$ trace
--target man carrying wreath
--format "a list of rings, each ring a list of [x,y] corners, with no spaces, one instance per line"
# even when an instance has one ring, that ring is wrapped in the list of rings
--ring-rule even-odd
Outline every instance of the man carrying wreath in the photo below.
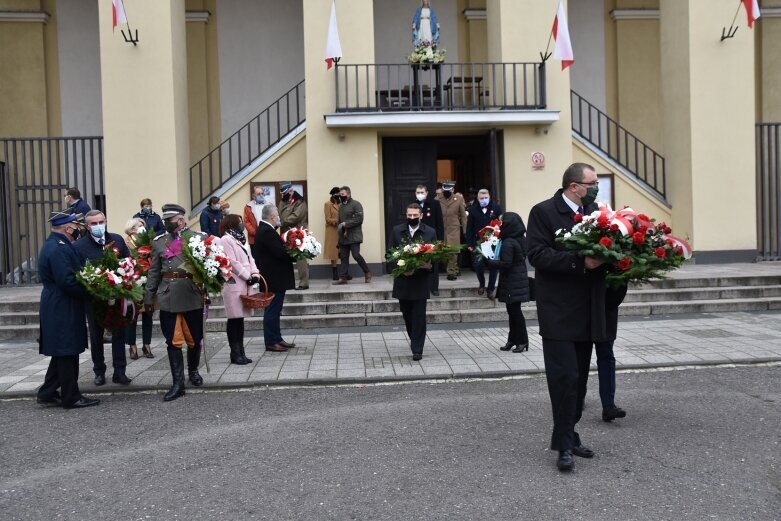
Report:
[[[205,239],[208,235],[189,230],[185,216],[186,211],[182,206],[175,204],[167,204],[162,206],[162,217],[165,223],[166,233],[158,235],[152,242],[151,262],[147,277],[145,300],[146,311],[153,311],[156,299],[160,312],[160,321],[161,329],[166,341],[170,367],[172,375],[172,387],[164,397],[164,401],[172,401],[185,394],[183,344],[187,343],[187,363],[190,382],[195,386],[203,385],[203,380],[198,371],[203,335],[203,313],[205,294],[193,281],[193,275],[184,270],[182,266],[187,260],[183,248],[183,241],[195,235],[199,235]]]
[[[421,268],[403,274],[394,279],[392,296],[398,299],[408,335],[410,339],[410,347],[415,361],[421,360],[426,334],[426,309],[430,291],[429,279],[432,268],[431,263],[426,263]],[[391,249],[414,242],[433,243],[437,241],[436,231],[421,222],[421,208],[416,202],[407,206],[406,214],[407,222],[394,227],[392,232]]]

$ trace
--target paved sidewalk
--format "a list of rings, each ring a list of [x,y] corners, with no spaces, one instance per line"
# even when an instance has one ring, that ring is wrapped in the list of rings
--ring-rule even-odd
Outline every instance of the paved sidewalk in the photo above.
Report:
[[[351,383],[438,378],[496,377],[544,372],[540,337],[535,323],[529,324],[530,350],[520,354],[499,351],[498,347],[504,344],[508,330],[504,321],[493,325],[430,325],[422,362],[412,362],[407,335],[399,327],[367,328],[316,333],[310,330],[287,332],[286,339],[297,343],[298,347],[285,353],[264,352],[262,336],[248,337],[246,350],[253,363],[243,366],[230,364],[227,340],[224,333],[210,333],[207,338],[209,372],[203,366],[200,371],[208,388],[274,385]],[[781,361],[781,312],[675,315],[659,318],[621,318],[615,352],[619,368],[638,368],[668,366]],[[39,355],[35,344],[0,344],[0,397],[30,396],[42,384],[49,359]],[[170,385],[169,366],[162,338],[154,338],[153,345],[154,359],[129,360],[127,375],[134,379],[132,385],[124,386],[109,383],[99,388],[93,386],[89,350],[80,356],[80,385],[84,393],[151,390],[166,390]],[[105,345],[106,358],[110,358],[110,345]],[[497,319],[506,317],[498,310]],[[594,356],[591,366],[596,369]]]

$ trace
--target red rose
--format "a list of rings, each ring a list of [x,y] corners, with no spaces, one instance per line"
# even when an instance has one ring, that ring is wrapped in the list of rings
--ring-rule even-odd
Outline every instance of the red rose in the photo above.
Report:
[[[665,226],[663,231],[665,234],[669,234],[672,233],[672,229],[668,226]]]
[[[608,237],[603,237],[599,240],[599,244],[608,249],[612,248],[613,241]]]
[[[573,218],[574,222],[576,223],[580,223],[583,219],[583,215],[580,213],[576,213]]]
[[[612,224],[610,227],[610,231],[613,232],[618,232],[619,230],[619,226],[616,224]]]
[[[632,236],[633,243],[637,245],[644,244],[645,242],[645,234],[639,231],[635,232]]]
[[[597,219],[597,226],[600,228],[605,229],[609,227],[609,220],[607,216],[603,214],[601,214]]]
[[[676,254],[680,256],[683,256],[684,254],[683,248],[681,246],[677,246],[675,249]]]
[[[658,258],[663,259],[666,257],[666,250],[662,247],[657,247],[654,251],[655,254]]]
[[[643,234],[643,235],[647,232],[648,228],[646,226],[642,225],[640,225],[637,230],[638,230],[638,232]]]
[[[637,218],[642,221],[650,221],[649,217],[644,214],[637,214]]]
[[[631,258],[629,257],[625,257],[619,261],[615,264],[621,271],[625,271],[628,270],[631,264]]]

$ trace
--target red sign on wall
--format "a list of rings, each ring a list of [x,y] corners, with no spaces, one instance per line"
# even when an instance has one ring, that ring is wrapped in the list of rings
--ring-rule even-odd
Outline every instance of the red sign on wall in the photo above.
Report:
[[[535,152],[531,154],[532,169],[537,170],[543,170],[545,167],[545,154],[542,152]]]

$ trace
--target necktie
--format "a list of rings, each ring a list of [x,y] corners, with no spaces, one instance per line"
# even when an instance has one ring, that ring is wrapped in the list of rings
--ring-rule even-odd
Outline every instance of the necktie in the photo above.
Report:
[[[577,211],[579,212],[577,213],[583,214],[584,212],[584,208],[581,206],[579,206]]]

